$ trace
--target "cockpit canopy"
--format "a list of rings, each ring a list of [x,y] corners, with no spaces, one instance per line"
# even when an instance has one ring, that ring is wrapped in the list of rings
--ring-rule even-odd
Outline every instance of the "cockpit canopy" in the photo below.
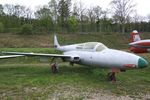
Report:
[[[85,50],[97,51],[98,52],[103,50],[107,48],[104,44],[97,42],[87,42],[85,43],[77,44],[76,49]]]

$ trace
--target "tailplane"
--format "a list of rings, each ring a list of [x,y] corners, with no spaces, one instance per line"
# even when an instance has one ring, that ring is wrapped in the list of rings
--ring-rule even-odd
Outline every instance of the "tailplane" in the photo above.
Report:
[[[60,46],[58,42],[56,34],[54,34],[54,48],[59,48]]]
[[[130,38],[130,42],[135,42],[141,40],[141,39],[137,30],[133,30],[130,35],[131,37]]]

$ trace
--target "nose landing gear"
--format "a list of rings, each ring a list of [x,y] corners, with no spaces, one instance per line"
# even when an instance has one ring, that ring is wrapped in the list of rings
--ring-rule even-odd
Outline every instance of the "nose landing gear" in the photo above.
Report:
[[[116,82],[116,79],[115,72],[109,72],[108,75],[108,80],[114,82]]]
[[[112,72],[109,72],[107,76],[108,76],[108,80],[112,82],[116,82],[116,75],[115,77],[116,73],[120,72],[120,69],[113,68],[111,71]]]

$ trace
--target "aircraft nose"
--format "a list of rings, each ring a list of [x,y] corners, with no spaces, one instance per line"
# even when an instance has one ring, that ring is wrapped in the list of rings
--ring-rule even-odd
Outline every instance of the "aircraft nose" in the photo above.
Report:
[[[132,44],[130,43],[127,45],[132,46]]]
[[[138,63],[138,68],[142,68],[147,67],[148,63],[144,58],[139,58]]]

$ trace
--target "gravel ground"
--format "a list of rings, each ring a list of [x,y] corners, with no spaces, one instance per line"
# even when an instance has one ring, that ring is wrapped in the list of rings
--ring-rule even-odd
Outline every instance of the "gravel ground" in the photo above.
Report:
[[[66,86],[62,86],[62,84],[58,86],[57,85],[56,89],[51,89],[53,88],[52,86],[44,88],[40,87],[24,87],[22,91],[7,90],[1,94],[0,95],[0,100],[6,100],[10,99],[15,100],[22,100],[26,99],[31,100],[35,99],[36,100],[150,100],[150,94],[148,94],[142,95],[144,94],[136,95],[118,95],[114,94],[109,91],[100,90],[96,90],[91,88],[86,89],[82,89],[79,87]]]

